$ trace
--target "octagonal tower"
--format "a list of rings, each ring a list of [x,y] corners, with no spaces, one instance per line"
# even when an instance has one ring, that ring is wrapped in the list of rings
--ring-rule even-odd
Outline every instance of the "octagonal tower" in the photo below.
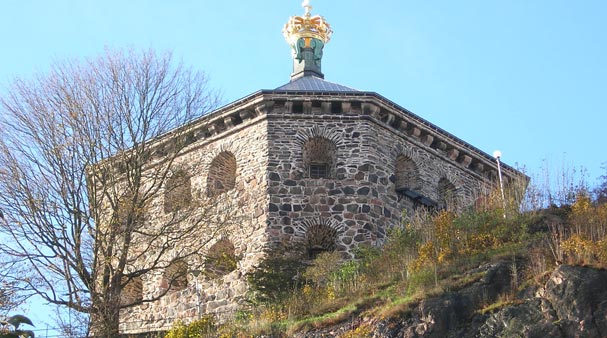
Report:
[[[186,170],[189,163],[201,163],[196,171],[187,174],[191,199],[204,201],[218,200],[243,217],[237,227],[214,238],[200,248],[201,254],[207,256],[227,252],[239,260],[229,269],[208,266],[208,261],[179,262],[175,267],[189,273],[178,286],[166,285],[166,277],[171,271],[144,276],[130,296],[145,298],[163,288],[172,290],[161,300],[121,312],[121,329],[126,334],[168,329],[177,320],[188,322],[203,313],[229,317],[244,299],[247,288],[245,275],[263,258],[264,248],[282,243],[301,243],[310,259],[323,251],[339,251],[344,258],[351,258],[356,247],[362,244],[381,245],[388,229],[400,226],[403,209],[411,214],[420,209],[464,208],[488,191],[497,187],[498,171],[493,157],[375,92],[361,91],[325,80],[321,68],[324,46],[331,39],[332,29],[323,16],[312,16],[310,2],[303,2],[305,15],[291,17],[282,31],[292,51],[293,71],[289,82],[272,90],[261,90],[225,106],[183,127],[187,134],[188,149],[175,163]],[[503,164],[502,175],[506,185],[527,177],[510,166]],[[170,133],[155,143],[163,145],[172,143]],[[170,207],[153,211],[160,215],[175,212]],[[169,194],[158,204],[166,206]],[[198,273],[205,269],[214,273]]]

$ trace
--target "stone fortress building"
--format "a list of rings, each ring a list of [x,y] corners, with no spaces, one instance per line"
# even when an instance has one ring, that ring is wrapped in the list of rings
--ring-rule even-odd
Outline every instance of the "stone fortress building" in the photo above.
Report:
[[[202,249],[212,253],[223,252],[239,258],[235,266],[211,277],[192,273],[178,285],[168,285],[161,275],[145,277],[135,289],[135,297],[145,297],[169,286],[172,290],[159,301],[124,310],[121,314],[121,329],[124,334],[169,329],[176,319],[187,321],[200,313],[223,314],[236,310],[247,289],[245,274],[262,259],[264,248],[272,243],[301,242],[311,257],[322,251],[338,251],[346,258],[352,258],[353,249],[362,244],[381,245],[388,229],[400,225],[403,208],[411,215],[417,208],[436,209],[448,207],[461,208],[471,204],[485,192],[497,186],[499,173],[493,157],[374,92],[361,91],[325,80],[321,68],[324,45],[330,40],[332,29],[322,16],[312,16],[309,1],[304,1],[305,15],[291,17],[282,32],[292,48],[293,70],[290,82],[273,90],[261,90],[223,107],[191,123],[188,149],[177,162],[185,164],[194,161],[202,162],[202,169],[185,175],[191,198],[223,198],[234,202],[245,217],[237,230],[225,234]],[[501,165],[505,185],[525,176],[508,165]],[[175,269],[190,270],[189,262],[177,262]],[[165,194],[165,212],[170,212],[170,195]]]

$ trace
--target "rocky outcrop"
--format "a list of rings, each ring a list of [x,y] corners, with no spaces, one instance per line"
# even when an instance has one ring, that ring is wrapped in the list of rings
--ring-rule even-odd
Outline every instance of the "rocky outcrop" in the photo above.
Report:
[[[506,307],[500,311],[489,316],[475,333],[472,337],[549,337],[561,337],[562,333],[559,327],[556,325],[557,319],[550,304],[544,299],[537,298],[531,299],[521,304]]]
[[[607,272],[592,269],[567,266],[560,266],[552,275],[546,286],[544,297],[550,301],[560,321],[560,325],[566,334],[572,334],[578,332],[585,332],[588,336],[607,337]]]
[[[524,300],[522,304],[507,307],[498,312],[491,315],[473,337],[589,337],[607,337],[607,272],[590,268],[562,265],[553,272],[544,287],[537,290],[536,297]]]
[[[418,313],[419,319],[397,335],[384,335],[379,329],[375,337],[475,337],[479,338],[500,337],[524,337],[528,338],[559,337],[577,337],[596,338],[607,337],[607,272],[590,268],[561,265],[553,272],[543,288],[537,288],[534,297],[515,301],[513,305],[507,306],[490,315],[477,314],[479,302],[470,302],[467,307],[448,307],[449,300],[461,297],[456,295],[469,295],[466,299],[482,298],[481,295],[487,295],[487,299],[495,299],[496,294],[487,294],[487,290],[493,290],[497,293],[504,290],[508,279],[502,267],[498,266],[488,271],[488,276],[494,275],[500,277],[487,280],[487,284],[476,284],[453,294],[448,294],[430,301],[426,300],[420,304]],[[448,306],[433,308],[434,312],[425,310],[423,304],[428,303],[443,304]],[[434,323],[428,326],[424,320],[430,313],[434,313]],[[445,315],[451,313],[451,318]]]
[[[447,293],[441,296],[422,300],[411,313],[400,318],[395,318],[378,322],[374,326],[376,327],[374,337],[405,337],[409,338],[420,337],[436,338],[453,337],[467,337],[470,333],[470,329],[481,326],[476,314],[478,309],[497,300],[499,296],[509,292],[512,282],[511,265],[507,262],[502,262],[495,264],[487,264],[469,272],[469,275],[475,275],[480,273],[484,276],[470,285],[459,290]]]
[[[401,337],[406,338],[468,338],[512,337],[539,338],[551,337],[560,338],[576,337],[585,338],[607,338],[607,271],[585,267],[561,265],[553,271],[548,280],[542,287],[534,287],[519,293],[519,297],[490,314],[481,314],[479,310],[497,301],[506,293],[512,294],[511,287],[512,283],[511,263],[503,262],[481,267],[470,273],[484,272],[484,276],[479,280],[457,291],[449,292],[437,297],[421,300],[410,312],[395,318],[379,320],[375,319],[359,320],[357,325],[368,325],[372,327],[372,337],[377,338]],[[352,329],[352,322],[345,326],[299,335],[299,337],[338,337],[346,331]]]

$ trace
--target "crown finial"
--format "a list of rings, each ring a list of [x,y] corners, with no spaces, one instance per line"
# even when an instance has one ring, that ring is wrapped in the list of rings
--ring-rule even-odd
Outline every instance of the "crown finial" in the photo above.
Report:
[[[292,45],[300,38],[314,38],[326,43],[329,41],[333,32],[328,22],[321,15],[312,16],[311,13],[312,7],[309,0],[304,0],[301,6],[305,8],[305,13],[304,17],[298,16],[292,16],[284,27],[283,30],[283,34],[288,43]]]
[[[304,16],[295,16],[291,17],[283,29],[283,35],[291,47],[294,60],[294,71],[291,77],[294,78],[310,75],[324,77],[321,71],[321,62],[324,45],[329,42],[333,31],[328,23],[321,15],[312,16],[311,12],[312,8],[310,4],[310,0],[303,0],[302,5],[305,11]]]

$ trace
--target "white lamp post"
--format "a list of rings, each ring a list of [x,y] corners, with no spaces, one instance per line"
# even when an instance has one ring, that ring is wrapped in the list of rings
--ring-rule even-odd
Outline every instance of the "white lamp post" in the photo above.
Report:
[[[493,154],[493,155],[496,159],[498,172],[499,182],[502,201],[503,207],[503,217],[506,218],[506,204],[503,185],[503,181],[501,169],[501,164],[500,159],[502,155],[501,151],[497,150],[495,150]]]

